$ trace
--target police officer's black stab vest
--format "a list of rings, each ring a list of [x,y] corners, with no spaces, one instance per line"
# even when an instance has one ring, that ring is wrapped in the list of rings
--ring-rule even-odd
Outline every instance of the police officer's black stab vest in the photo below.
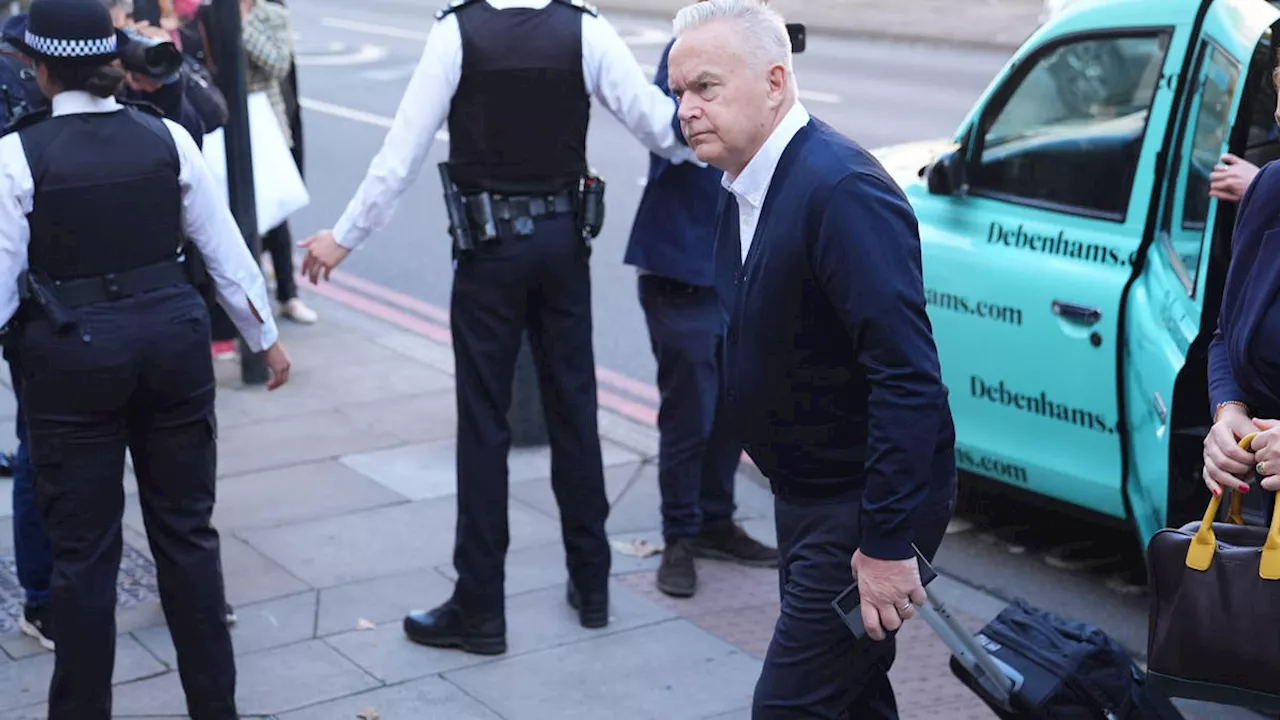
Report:
[[[554,1],[542,9],[513,8],[498,10],[485,2],[476,2],[456,10],[462,41],[462,73],[449,113],[450,163],[454,182],[464,192],[486,191],[510,195],[541,195],[574,188],[587,169],[586,145],[590,106],[583,70],[582,32],[583,10]]]
[[[17,128],[34,182],[33,211],[27,215],[30,227],[29,264],[31,270],[52,280],[66,280],[120,273],[178,257],[182,236],[180,158],[175,143],[163,121],[150,110],[127,105],[121,110],[108,113],[85,113],[46,117]]]

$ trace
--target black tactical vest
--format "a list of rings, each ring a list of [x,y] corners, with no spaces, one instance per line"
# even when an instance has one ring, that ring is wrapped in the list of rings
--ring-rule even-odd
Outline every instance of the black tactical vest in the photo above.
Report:
[[[47,117],[17,130],[34,180],[33,210],[28,216],[30,228],[29,263],[31,269],[57,281],[119,273],[177,257],[182,239],[180,160],[176,146],[162,119],[139,108],[128,106],[110,113],[84,113]]]
[[[543,9],[513,8],[499,10],[484,2],[476,2],[456,10],[463,46],[461,79],[451,105],[449,120],[451,170],[454,181],[463,192],[486,191],[511,195],[552,193],[575,187],[586,169],[586,140],[591,106],[583,72],[582,27],[584,10],[554,1]]]

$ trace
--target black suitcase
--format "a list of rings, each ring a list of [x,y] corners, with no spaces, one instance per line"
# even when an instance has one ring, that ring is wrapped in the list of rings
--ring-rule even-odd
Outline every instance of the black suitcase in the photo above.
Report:
[[[1001,720],[1184,720],[1182,715],[1167,698],[1147,686],[1145,674],[1119,645],[1096,627],[1068,621],[1019,600],[1009,605],[974,637],[952,617],[934,591],[929,592],[930,602],[921,608],[921,616],[952,651],[950,666],[954,675],[980,697]]]

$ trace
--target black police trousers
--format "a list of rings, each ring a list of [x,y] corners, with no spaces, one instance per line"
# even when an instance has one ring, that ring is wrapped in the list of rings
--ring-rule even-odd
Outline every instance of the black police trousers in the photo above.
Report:
[[[583,594],[606,591],[611,555],[604,529],[609,507],[604,485],[597,413],[597,392],[593,352],[589,252],[578,235],[572,213],[536,218],[533,236],[515,237],[506,222],[499,223],[500,239],[461,254],[456,265],[451,302],[451,323],[456,366],[458,515],[454,563],[458,578],[453,599],[470,614],[501,614],[504,610],[505,555],[509,544],[508,513],[508,454],[511,438],[507,415],[511,402],[515,363],[526,328],[537,370],[551,448],[551,484],[559,507],[569,578]]]
[[[226,617],[218,535],[211,523],[216,463],[215,381],[210,353],[210,320],[206,306],[194,286],[166,288],[72,310],[77,326],[60,334],[44,319],[33,316],[18,333],[17,346],[22,362],[22,398],[36,474],[36,501],[53,546],[52,606],[55,616],[56,660],[49,696],[49,720],[106,720],[111,717],[115,640],[116,579],[122,552],[123,474],[126,446],[131,453],[138,483],[140,504],[157,575],[162,604],[176,650],[180,675],[193,720],[236,719],[234,659]]]

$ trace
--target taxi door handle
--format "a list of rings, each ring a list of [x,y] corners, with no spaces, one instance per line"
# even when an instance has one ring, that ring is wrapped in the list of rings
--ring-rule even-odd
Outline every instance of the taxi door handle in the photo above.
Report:
[[[1057,300],[1053,300],[1052,309],[1055,314],[1069,321],[1086,325],[1094,325],[1102,319],[1102,311],[1098,308]]]

